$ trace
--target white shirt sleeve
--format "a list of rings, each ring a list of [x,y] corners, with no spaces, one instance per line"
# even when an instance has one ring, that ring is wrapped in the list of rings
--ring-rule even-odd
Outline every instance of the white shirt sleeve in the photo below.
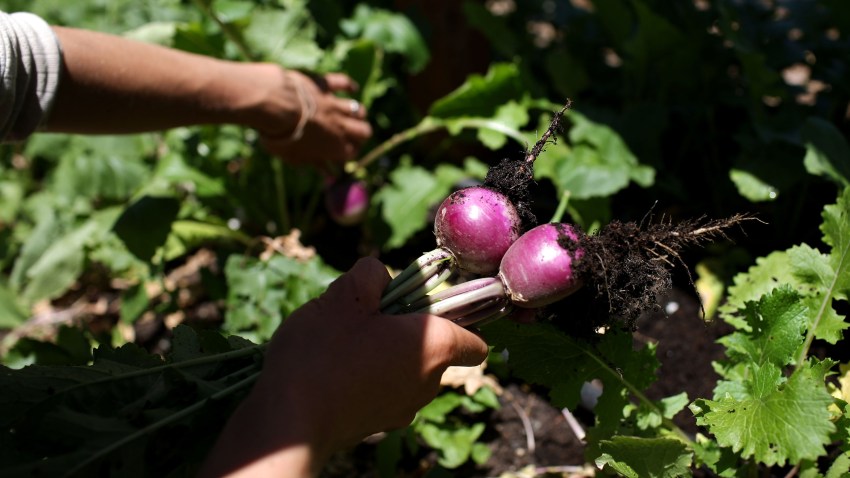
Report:
[[[45,21],[36,15],[25,13],[8,14],[0,11],[0,141],[11,141],[24,139],[45,122],[55,97],[62,66],[62,55],[60,45],[53,31]]]

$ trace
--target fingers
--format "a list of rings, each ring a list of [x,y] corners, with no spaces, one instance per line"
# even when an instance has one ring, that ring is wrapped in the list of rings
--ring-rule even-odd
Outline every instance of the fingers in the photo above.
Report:
[[[335,91],[353,93],[359,89],[359,85],[347,75],[340,73],[331,73],[324,75],[325,85],[331,91]]]

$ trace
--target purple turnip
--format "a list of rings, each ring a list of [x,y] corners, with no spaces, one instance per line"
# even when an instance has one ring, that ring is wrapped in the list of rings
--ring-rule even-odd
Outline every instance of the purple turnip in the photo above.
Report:
[[[366,215],[369,205],[369,193],[365,182],[349,177],[331,178],[326,186],[324,197],[326,209],[335,222],[343,226],[352,226],[360,223]]]
[[[481,186],[473,186],[452,193],[438,208],[434,226],[438,248],[422,255],[390,282],[383,295],[381,305],[382,309],[390,312],[411,303],[424,296],[443,282],[458,268],[477,274],[492,274],[496,272],[503,255],[514,240],[519,237],[522,225],[518,214],[508,198],[502,194]],[[399,303],[391,307],[394,302]]]
[[[504,194],[484,187],[475,186],[456,191],[446,198],[437,210],[434,228],[437,244],[452,253],[460,268],[476,274],[491,274],[497,271],[502,257],[511,245],[520,236],[521,224],[516,208]]]
[[[508,250],[502,259],[499,270],[499,276],[503,282],[510,300],[515,305],[526,308],[537,308],[550,304],[571,294],[582,285],[574,268],[585,253],[579,244],[579,232],[570,225],[549,223],[538,226],[522,235]]]

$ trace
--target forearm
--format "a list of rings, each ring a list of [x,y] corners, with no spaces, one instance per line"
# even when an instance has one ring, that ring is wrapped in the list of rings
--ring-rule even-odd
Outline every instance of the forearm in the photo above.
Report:
[[[330,454],[330,447],[322,445],[327,441],[318,438],[323,427],[315,425],[310,405],[318,401],[316,396],[301,404],[292,403],[302,401],[298,394],[308,394],[309,390],[298,390],[286,389],[282,394],[263,389],[263,383],[259,383],[257,387],[232,415],[214,447],[209,454],[199,474],[199,478],[226,476],[231,478],[242,477],[310,478],[318,475],[323,464]]]
[[[271,83],[284,84],[283,71],[275,65],[230,62],[96,32],[60,27],[53,27],[63,48],[64,62],[62,77],[53,110],[46,124],[47,130],[78,133],[127,133],[165,129],[182,125],[231,123],[259,127],[263,121],[263,110],[272,106],[263,104],[269,98],[265,91]],[[298,104],[275,106],[292,112],[292,128],[298,119]],[[270,81],[272,75],[282,76]]]

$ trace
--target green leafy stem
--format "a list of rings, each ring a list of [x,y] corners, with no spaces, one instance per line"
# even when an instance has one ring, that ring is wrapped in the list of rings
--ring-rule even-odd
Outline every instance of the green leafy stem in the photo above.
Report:
[[[256,363],[242,369],[236,373],[240,374],[252,370],[256,370],[241,380],[195,403],[132,433],[102,449],[81,462],[68,473],[73,475],[93,463],[126,445],[138,439],[190,416],[200,410],[210,402],[219,400],[239,391],[249,387],[256,381],[260,374]]]
[[[629,381],[607,363],[604,359],[583,346],[576,344],[578,348],[599,365],[605,371],[611,375],[636,397],[639,401],[659,416],[662,420],[662,424],[670,430],[693,450],[694,443],[690,436],[683,430],[671,419],[666,417],[661,409],[651,400],[637,387]]]
[[[128,435],[104,448],[76,465],[68,475],[72,475],[80,470],[126,445],[157,430],[186,418],[199,411],[210,402],[222,399],[249,387],[256,381],[260,374],[260,362],[255,362],[232,373],[224,379],[249,373],[249,375],[229,386],[220,390],[215,393]],[[168,369],[179,369],[226,361],[264,353],[267,344],[263,344],[207,356],[157,366],[78,384],[62,390],[58,394],[66,394],[85,387],[160,373]]]
[[[74,385],[60,391],[59,393],[68,393],[78,389],[90,386],[140,377],[159,373],[169,369],[178,369],[222,362],[238,358],[247,357],[253,355],[262,355],[267,347],[267,343],[243,348],[226,352],[161,365],[143,369],[118,375],[113,375],[100,379]],[[112,372],[103,371],[106,375]],[[102,372],[98,369],[91,369],[95,371]]]
[[[527,138],[519,131],[493,119],[474,117],[438,118],[426,115],[417,125],[397,133],[371,150],[351,166],[349,172],[353,173],[362,170],[370,164],[393,149],[417,137],[442,129],[454,130],[467,129],[489,129],[503,134],[525,145]]]
[[[826,315],[831,306],[832,299],[838,291],[838,282],[840,278],[840,273],[835,273],[820,305],[818,311],[813,323],[808,327],[806,336],[799,356],[796,363],[797,370],[802,367],[807,359],[809,350],[817,334],[819,325]],[[850,245],[841,250],[840,256],[835,270],[838,271],[844,270],[844,266],[848,258],[848,253],[850,253]]]

